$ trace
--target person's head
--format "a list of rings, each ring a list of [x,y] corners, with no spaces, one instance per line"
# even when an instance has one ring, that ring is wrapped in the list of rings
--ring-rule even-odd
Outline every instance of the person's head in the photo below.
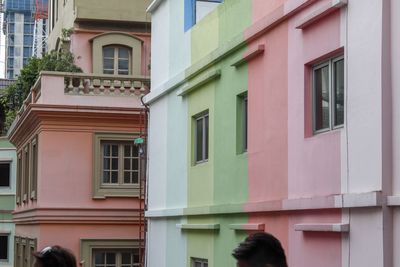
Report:
[[[279,240],[270,234],[266,233],[256,233],[249,236],[233,251],[232,255],[237,261],[239,267],[287,267],[286,257],[283,249]]]
[[[74,255],[68,250],[59,246],[50,246],[52,247],[47,247],[42,250],[39,252],[34,253],[33,255],[36,259],[34,267],[76,267],[76,259]]]

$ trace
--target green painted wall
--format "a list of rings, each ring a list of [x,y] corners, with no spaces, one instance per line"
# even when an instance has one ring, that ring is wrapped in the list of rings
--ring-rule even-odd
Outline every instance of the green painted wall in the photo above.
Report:
[[[238,154],[236,145],[237,141],[236,131],[237,125],[237,96],[247,90],[248,78],[248,71],[245,65],[236,69],[230,65],[245,52],[247,48],[243,48],[206,70],[221,69],[222,73],[221,78],[207,84],[188,95],[188,134],[190,149],[188,155],[190,162],[188,174],[188,207],[234,203],[245,203],[248,196],[247,154]],[[242,33],[245,28],[251,24],[251,1],[226,0],[217,9],[192,28],[192,43],[191,52],[193,64]],[[210,266],[234,266],[235,262],[230,253],[238,243],[244,239],[246,233],[241,231],[234,231],[229,228],[229,224],[247,223],[248,219],[246,215],[231,215],[229,216],[189,217],[188,223],[198,224],[205,223],[220,223],[220,230],[208,231],[201,230],[195,231],[184,231],[187,237],[188,251],[188,258],[193,257],[207,258]],[[207,164],[193,165],[193,126],[192,116],[207,109],[209,110],[209,160]]]
[[[15,206],[15,196],[13,195],[7,196],[9,195],[3,196],[5,195],[0,195],[0,210],[13,211]]]

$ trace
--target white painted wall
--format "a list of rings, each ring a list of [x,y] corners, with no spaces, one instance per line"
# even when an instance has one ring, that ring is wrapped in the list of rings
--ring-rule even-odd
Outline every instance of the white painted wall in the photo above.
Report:
[[[152,89],[158,88],[160,84],[167,81],[169,77],[169,58],[170,44],[169,40],[170,36],[170,24],[169,26],[170,12],[169,1],[162,1],[162,2],[155,11],[152,15],[152,31],[151,54],[151,77]]]
[[[391,33],[392,73],[391,80],[392,78],[392,106],[393,112],[392,123],[393,130],[392,134],[393,140],[393,195],[400,195],[400,74],[400,1],[396,0],[391,0]],[[400,208],[394,208],[393,223],[393,234],[394,238],[393,247],[393,266],[400,266],[400,255],[396,252],[400,251]]]
[[[148,149],[149,165],[149,177],[148,188],[149,192],[148,197],[148,209],[151,210],[165,208],[166,203],[167,169],[167,148],[166,144],[167,140],[167,124],[168,120],[167,115],[168,114],[167,99],[162,99],[151,105],[149,128],[149,145]]]
[[[207,2],[197,1],[196,4],[196,22],[200,21],[203,18],[213,11],[220,3]]]
[[[163,220],[157,220],[153,219],[149,221],[148,228],[148,237],[147,235],[148,240],[146,249],[147,249],[146,255],[147,263],[147,267],[167,267],[167,259],[166,250],[167,238],[166,234],[167,222]]]
[[[350,265],[344,265],[344,267],[360,267],[365,266],[372,267],[384,267],[383,262],[383,245],[382,232],[383,228],[382,219],[382,212],[380,209],[368,208],[362,209],[352,210],[350,216],[350,231],[349,233],[350,249],[345,257],[349,257],[349,261]]]
[[[382,131],[381,78],[381,63],[382,9],[382,5],[381,1],[371,0],[364,0],[362,1],[349,1],[348,8],[348,45],[347,49],[348,63],[348,83],[347,87],[348,105],[347,109],[348,127],[349,159],[349,192],[365,192],[377,190],[381,190],[382,164]]]

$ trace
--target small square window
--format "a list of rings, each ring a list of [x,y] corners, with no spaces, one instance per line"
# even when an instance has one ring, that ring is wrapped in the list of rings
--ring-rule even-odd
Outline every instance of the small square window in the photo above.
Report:
[[[9,235],[0,234],[0,261],[8,261],[9,247]]]
[[[209,117],[208,112],[206,112],[194,117],[194,121],[195,131],[194,130],[195,138],[194,146],[195,154],[195,160],[196,164],[204,162],[208,160],[209,148],[208,149],[209,137]]]
[[[313,77],[313,131],[316,133],[333,129],[342,126],[344,123],[344,60],[342,56],[340,57],[336,57],[317,65],[313,67],[312,73]]]
[[[191,267],[208,267],[208,261],[207,259],[193,258],[192,257],[192,262]]]
[[[10,187],[10,162],[0,162],[0,187]]]

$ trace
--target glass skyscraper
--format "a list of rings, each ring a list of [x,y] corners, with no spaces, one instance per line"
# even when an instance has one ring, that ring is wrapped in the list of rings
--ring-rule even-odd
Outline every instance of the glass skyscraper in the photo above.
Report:
[[[6,79],[13,79],[19,74],[21,69],[27,62],[28,58],[32,56],[32,52],[34,41],[34,29],[35,21],[34,17],[35,9],[35,0],[3,0],[4,15],[3,18],[3,31],[6,37]]]

